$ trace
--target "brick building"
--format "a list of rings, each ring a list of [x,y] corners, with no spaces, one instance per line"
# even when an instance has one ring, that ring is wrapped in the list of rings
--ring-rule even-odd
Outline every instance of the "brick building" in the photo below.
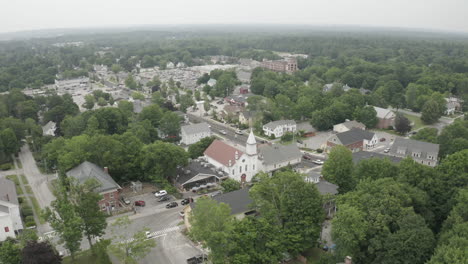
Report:
[[[279,60],[265,60],[261,63],[261,67],[274,71],[281,72],[290,73],[294,72],[298,70],[297,64],[297,60],[294,58],[285,58],[287,59]]]
[[[121,188],[111,177],[108,172],[107,167],[102,168],[90,162],[86,161],[76,167],[68,171],[66,174],[68,177],[72,177],[83,183],[84,182],[89,179],[94,179],[98,181],[101,185],[94,190],[102,195],[102,199],[98,203],[101,209],[106,212],[110,213],[118,207],[120,203],[119,201]]]

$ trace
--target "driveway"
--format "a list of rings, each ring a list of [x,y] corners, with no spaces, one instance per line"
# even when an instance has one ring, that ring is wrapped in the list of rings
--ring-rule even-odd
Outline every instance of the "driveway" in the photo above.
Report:
[[[41,209],[43,209],[50,206],[51,202],[55,200],[54,196],[50,190],[47,184],[48,180],[54,176],[50,175],[45,175],[40,172],[38,168],[30,150],[28,144],[24,144],[21,148],[21,150],[19,154],[19,158],[23,166],[22,170],[28,181],[38,202]]]
[[[302,139],[300,140],[304,143],[298,145],[299,147],[304,148],[314,149],[314,150],[322,147],[326,143],[328,139],[333,133],[330,131],[327,131],[323,132],[317,132],[315,136],[306,138],[307,139]]]

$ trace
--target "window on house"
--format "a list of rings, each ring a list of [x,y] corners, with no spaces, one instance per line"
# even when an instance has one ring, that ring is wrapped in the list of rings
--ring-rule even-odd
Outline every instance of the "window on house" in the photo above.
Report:
[[[101,205],[102,210],[105,210],[106,209],[106,205],[104,204]]]
[[[248,165],[245,165],[245,170],[247,173],[248,167]]]
[[[235,174],[235,170],[233,168],[232,172],[233,176]]]
[[[242,173],[242,167],[240,165],[239,169],[239,173]]]
[[[112,200],[114,197],[114,193],[110,193],[109,196]]]
[[[6,233],[9,232],[9,227],[4,227],[4,229]]]
[[[253,165],[253,170],[255,170],[255,165]]]

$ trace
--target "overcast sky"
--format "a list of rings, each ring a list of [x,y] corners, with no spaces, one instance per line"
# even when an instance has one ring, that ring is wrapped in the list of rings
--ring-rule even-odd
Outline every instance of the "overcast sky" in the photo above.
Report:
[[[94,27],[163,24],[236,24],[256,23],[275,24],[345,25],[374,26],[416,28],[468,32],[468,0],[0,0],[0,32],[7,32],[36,29],[65,28]]]

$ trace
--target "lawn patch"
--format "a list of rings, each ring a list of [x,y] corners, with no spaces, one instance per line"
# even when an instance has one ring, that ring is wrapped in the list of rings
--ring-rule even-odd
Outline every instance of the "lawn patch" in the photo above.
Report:
[[[40,224],[44,224],[45,222],[45,218],[44,220],[41,213],[41,209],[36,198],[33,196],[31,196],[29,197],[33,206],[33,209],[39,220]]]
[[[412,130],[415,130],[420,128],[424,126],[425,126],[419,117],[412,115],[407,114],[403,114],[405,117],[409,119],[412,124]]]
[[[27,185],[28,183],[28,181],[24,174],[21,174],[20,176],[22,181],[24,185]]]

